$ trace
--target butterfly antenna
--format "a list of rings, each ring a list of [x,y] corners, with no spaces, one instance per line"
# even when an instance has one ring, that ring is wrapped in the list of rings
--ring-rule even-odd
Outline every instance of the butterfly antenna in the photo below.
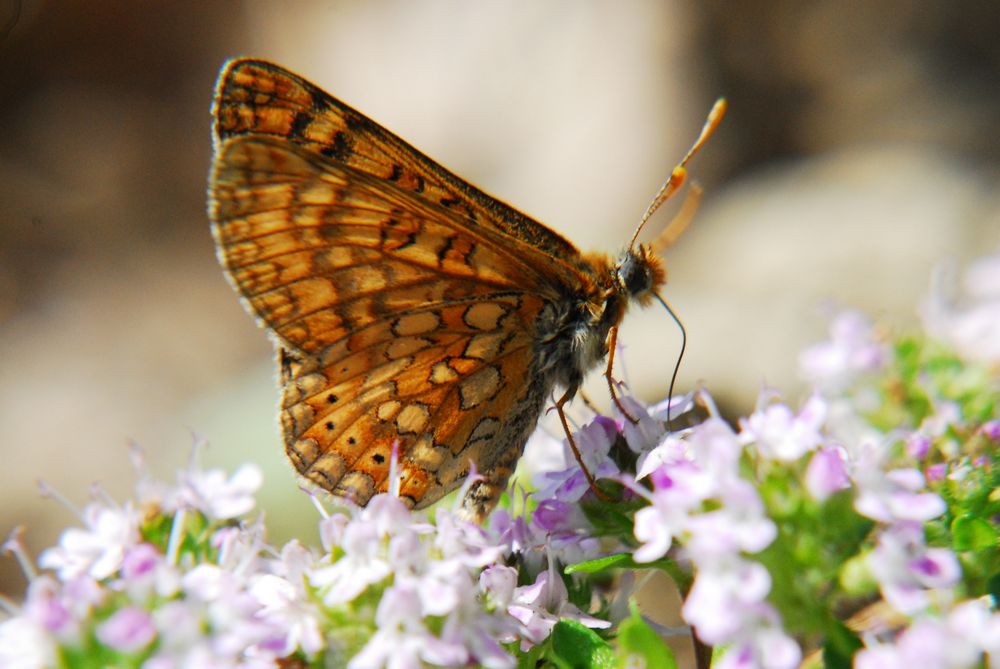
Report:
[[[687,175],[686,165],[701,148],[719,125],[727,109],[727,102],[725,98],[719,98],[714,104],[698,137],[685,156],[673,169],[669,177],[665,180],[640,220],[629,246],[633,247],[638,236],[647,221],[663,203],[673,195],[685,182]]]
[[[681,333],[681,347],[671,378],[668,390],[667,413],[666,423],[668,432],[670,431],[671,419],[671,407],[674,389],[680,365],[684,355],[686,347],[686,331],[681,321],[665,300],[657,293],[653,293],[656,298],[667,311],[673,319],[679,328]]]
[[[692,182],[683,200],[679,211],[663,230],[649,245],[653,253],[658,255],[671,246],[683,233],[692,222],[699,208],[704,191],[698,183]]]

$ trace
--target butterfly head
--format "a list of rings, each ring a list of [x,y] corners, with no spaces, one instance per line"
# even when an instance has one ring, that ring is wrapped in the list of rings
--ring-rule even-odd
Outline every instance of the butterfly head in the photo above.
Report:
[[[614,279],[620,293],[638,301],[640,305],[645,306],[653,299],[658,288],[666,282],[666,271],[659,257],[649,246],[641,244],[627,248],[617,260],[614,265]]]

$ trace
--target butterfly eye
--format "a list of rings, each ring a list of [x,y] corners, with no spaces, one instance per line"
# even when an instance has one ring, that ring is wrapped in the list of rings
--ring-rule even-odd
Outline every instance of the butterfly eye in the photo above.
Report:
[[[630,249],[623,253],[616,266],[617,283],[630,295],[635,296],[646,292],[652,287],[653,281],[649,264],[644,257],[639,256],[634,250]]]

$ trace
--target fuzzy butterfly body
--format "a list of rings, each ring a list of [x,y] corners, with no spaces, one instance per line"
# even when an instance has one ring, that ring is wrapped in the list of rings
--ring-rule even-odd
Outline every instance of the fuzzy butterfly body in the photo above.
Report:
[[[296,75],[265,61],[242,59],[227,63],[219,77],[213,111],[215,156],[210,181],[210,211],[219,258],[249,311],[271,332],[277,344],[282,390],[280,417],[287,454],[300,475],[333,494],[363,505],[375,494],[387,490],[393,449],[398,449],[399,496],[416,508],[427,506],[461,485],[473,465],[482,478],[469,487],[461,504],[468,515],[482,520],[495,505],[545,404],[556,388],[564,390],[559,406],[574,395],[586,373],[607,358],[609,343],[631,300],[645,303],[666,277],[655,254],[646,246],[629,247],[616,261],[599,254],[582,254],[563,237],[458,178],[388,131]]]

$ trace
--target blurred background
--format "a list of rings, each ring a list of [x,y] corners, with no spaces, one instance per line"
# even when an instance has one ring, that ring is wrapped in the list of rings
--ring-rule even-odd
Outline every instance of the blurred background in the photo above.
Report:
[[[398,134],[463,177],[564,234],[582,248],[615,252],[624,246],[659,184],[694,139],[715,97],[729,97],[729,116],[690,168],[706,190],[696,222],[665,256],[671,279],[665,294],[688,328],[689,342],[679,389],[704,383],[733,414],[749,411],[763,383],[797,403],[806,390],[796,375],[796,352],[825,335],[828,314],[838,305],[858,307],[895,329],[912,327],[934,263],[968,260],[1000,246],[1000,131],[1000,4],[989,0],[891,0],[580,2],[573,0],[494,2],[379,0],[371,2],[175,2],[0,0],[0,498],[0,533],[22,524],[36,555],[75,519],[37,491],[39,478],[82,506],[96,482],[118,500],[128,497],[134,479],[125,446],[136,441],[162,478],[187,462],[194,431],[212,442],[202,461],[227,467],[253,460],[267,469],[263,504],[274,542],[298,535],[314,543],[315,513],[298,490],[282,452],[275,419],[276,393],[271,345],[240,306],[217,265],[205,210],[210,151],[209,112],[215,76],[227,57],[266,57],[300,73]],[[679,346],[677,330],[661,309],[631,314],[621,334],[627,347],[620,369],[641,399],[663,399]],[[0,592],[19,596],[24,585],[13,559],[1,559]],[[652,239],[678,209],[672,202],[651,221],[643,236]],[[587,394],[607,406],[598,378]]]

